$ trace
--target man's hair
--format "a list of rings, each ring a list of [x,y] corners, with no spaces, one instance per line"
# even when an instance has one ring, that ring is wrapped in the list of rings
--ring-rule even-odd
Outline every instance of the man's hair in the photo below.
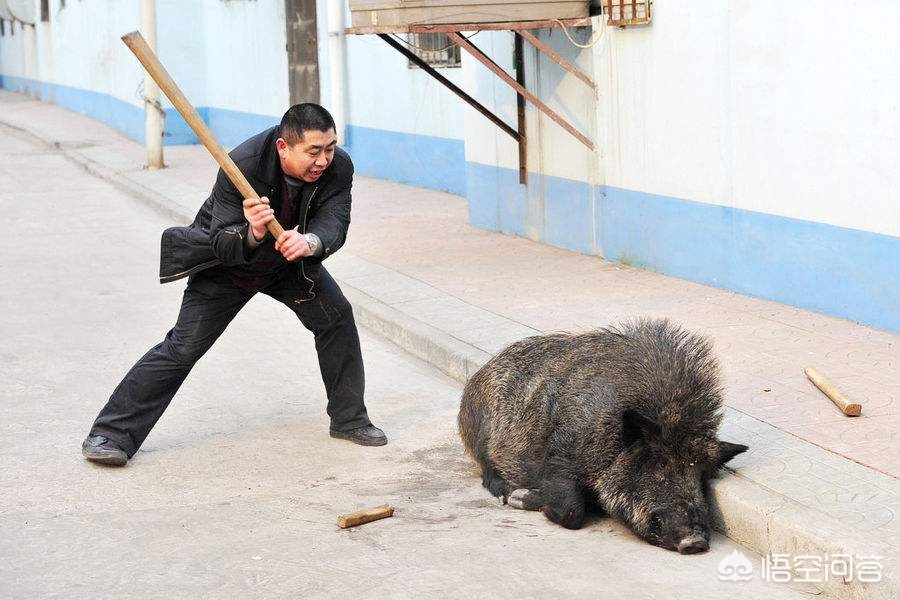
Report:
[[[322,106],[312,103],[302,103],[293,106],[287,110],[282,119],[279,128],[279,136],[283,138],[287,144],[291,146],[303,140],[305,131],[327,131],[331,129],[336,129],[335,123],[329,112]]]

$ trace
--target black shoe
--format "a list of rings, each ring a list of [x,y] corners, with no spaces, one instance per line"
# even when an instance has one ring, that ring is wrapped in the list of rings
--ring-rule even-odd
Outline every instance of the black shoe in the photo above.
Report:
[[[106,465],[117,466],[123,466],[127,463],[128,459],[127,453],[106,437],[98,435],[89,435],[84,441],[82,445],[82,454],[89,460]]]
[[[383,431],[372,425],[368,425],[346,431],[330,430],[330,437],[347,440],[360,445],[369,446],[379,446],[386,445],[388,441]]]

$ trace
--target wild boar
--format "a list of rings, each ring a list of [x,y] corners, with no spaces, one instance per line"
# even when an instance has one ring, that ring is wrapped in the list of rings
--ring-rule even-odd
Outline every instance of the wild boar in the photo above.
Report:
[[[581,528],[588,507],[596,507],[622,522],[649,543],[685,554],[707,551],[710,526],[706,484],[725,463],[748,447],[718,440],[716,432],[722,419],[723,397],[718,364],[709,341],[661,319],[644,319],[580,334],[551,334],[526,338],[505,348],[472,376],[465,387],[458,417],[459,430],[467,451],[481,467],[483,486],[513,507],[542,511],[549,520],[571,529]]]

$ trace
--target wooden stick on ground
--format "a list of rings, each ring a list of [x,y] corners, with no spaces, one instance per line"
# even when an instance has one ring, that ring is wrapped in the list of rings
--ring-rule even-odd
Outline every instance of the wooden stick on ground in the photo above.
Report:
[[[384,505],[347,514],[342,514],[338,516],[338,526],[341,528],[347,528],[367,523],[376,520],[393,516],[394,508],[386,504]]]
[[[850,401],[839,391],[835,387],[831,382],[815,369],[808,367],[805,371],[806,376],[839,408],[845,416],[859,416],[861,412],[861,405]]]

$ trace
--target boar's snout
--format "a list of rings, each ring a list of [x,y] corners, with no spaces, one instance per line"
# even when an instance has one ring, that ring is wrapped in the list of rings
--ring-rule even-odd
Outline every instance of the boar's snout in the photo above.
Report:
[[[695,554],[704,552],[708,550],[709,546],[707,538],[702,534],[693,534],[681,540],[676,548],[680,554]]]

